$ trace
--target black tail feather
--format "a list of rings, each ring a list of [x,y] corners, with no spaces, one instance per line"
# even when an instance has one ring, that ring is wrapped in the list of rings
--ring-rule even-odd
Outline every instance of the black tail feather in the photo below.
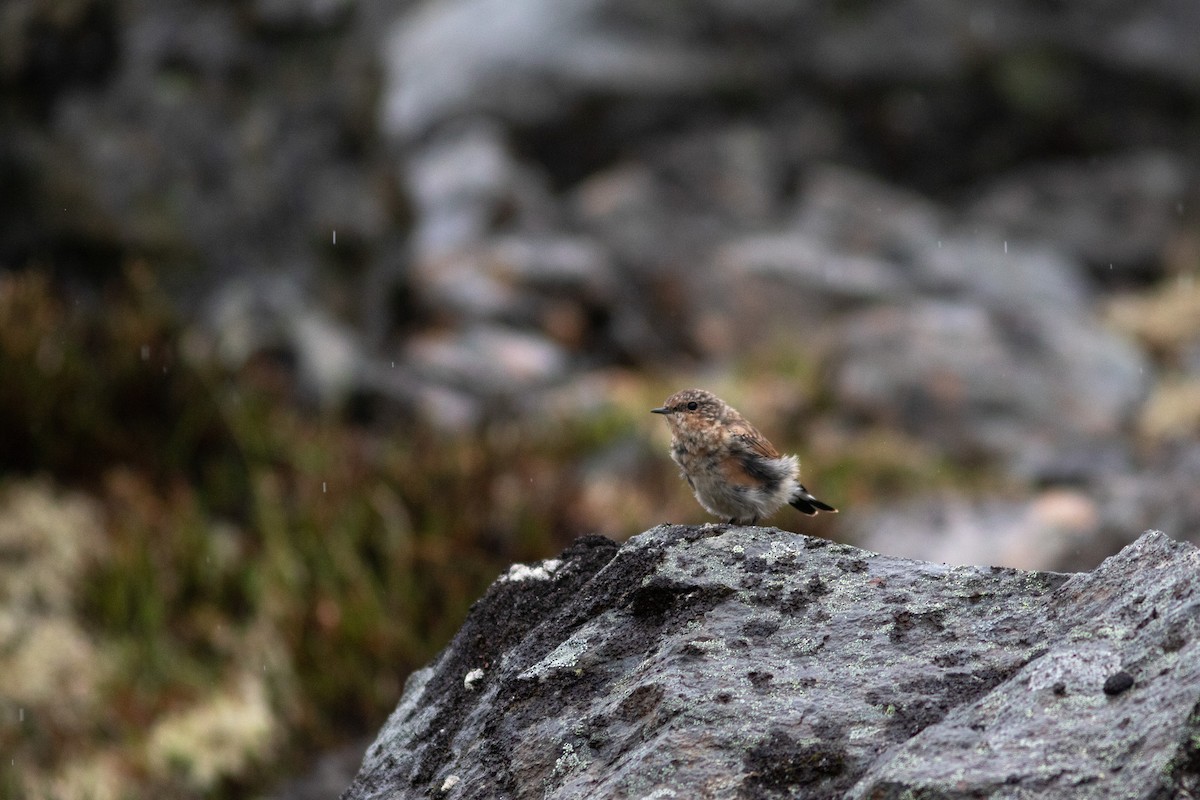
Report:
[[[797,494],[789,501],[790,505],[806,515],[815,515],[820,511],[837,513],[837,509],[819,500],[812,495],[801,485]]]

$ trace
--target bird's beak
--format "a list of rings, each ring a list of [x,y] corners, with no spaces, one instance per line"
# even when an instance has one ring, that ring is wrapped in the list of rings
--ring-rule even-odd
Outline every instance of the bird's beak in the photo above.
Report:
[[[651,409],[651,413],[662,414],[666,415],[670,413],[669,408],[665,407],[660,407]]]

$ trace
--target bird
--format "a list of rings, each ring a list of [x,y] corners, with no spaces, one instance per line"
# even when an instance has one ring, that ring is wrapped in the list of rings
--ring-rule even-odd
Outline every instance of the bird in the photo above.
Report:
[[[661,407],[651,409],[651,413],[664,415],[672,434],[671,455],[701,506],[714,516],[725,519],[731,524],[756,524],[760,518],[769,517],[786,503],[809,516],[822,512],[836,513],[837,509],[814,497],[799,481],[799,458],[794,455],[781,455],[769,441],[735,409],[710,392],[694,388],[680,391],[670,396]]]

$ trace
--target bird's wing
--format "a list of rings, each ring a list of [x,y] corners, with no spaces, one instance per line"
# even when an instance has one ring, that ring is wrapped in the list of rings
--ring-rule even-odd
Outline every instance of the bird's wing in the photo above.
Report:
[[[775,459],[781,456],[770,442],[755,428],[747,422],[741,420],[732,423],[730,427],[736,441],[741,442],[748,450],[767,458]]]

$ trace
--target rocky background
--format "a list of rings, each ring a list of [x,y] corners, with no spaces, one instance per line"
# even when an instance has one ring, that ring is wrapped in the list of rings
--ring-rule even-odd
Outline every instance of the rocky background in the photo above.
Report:
[[[704,521],[665,457],[665,430],[645,411],[685,384],[714,389],[805,462],[805,483],[845,511],[821,524],[782,515],[772,522],[903,557],[1055,570],[1088,569],[1148,528],[1195,540],[1200,529],[1200,48],[1200,7],[1182,2],[1060,4],[892,0],[852,3],[705,0],[684,4],[615,0],[257,0],[245,3],[130,0],[6,0],[0,12],[0,704],[0,794],[235,797],[305,774],[319,752],[349,753],[392,709],[405,676],[446,642],[471,602],[508,562],[549,556],[584,532],[623,538],[661,521]],[[300,794],[334,768],[337,756],[278,792]]]

